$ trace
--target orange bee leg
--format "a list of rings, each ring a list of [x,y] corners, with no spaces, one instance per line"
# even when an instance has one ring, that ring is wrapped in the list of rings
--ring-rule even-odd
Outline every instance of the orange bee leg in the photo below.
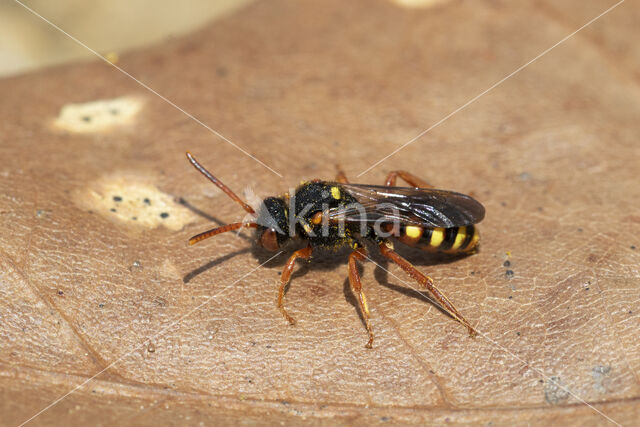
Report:
[[[335,179],[337,183],[348,184],[349,182],[347,177],[343,170],[342,170],[340,166],[336,166],[338,171]]]
[[[365,295],[362,289],[361,278],[357,268],[357,261],[365,261],[365,248],[359,248],[350,254],[348,262],[349,276],[349,281],[351,286],[352,292],[357,295],[361,312],[363,316],[369,336],[369,340],[365,347],[371,349],[374,337],[370,323],[370,315]]]
[[[312,247],[307,247],[296,251],[291,255],[286,264],[282,273],[277,301],[277,305],[281,313],[290,324],[295,324],[295,319],[287,313],[284,307],[284,293],[286,285],[289,283],[297,258],[307,259],[311,258],[312,252]]]
[[[423,180],[410,173],[406,171],[400,170],[395,171],[391,171],[388,175],[384,186],[395,186],[397,177],[399,177],[412,186],[416,188],[433,188],[433,186],[427,183]]]
[[[410,276],[419,283],[422,288],[427,290],[436,301],[455,319],[467,328],[471,337],[477,334],[473,327],[469,323],[457,310],[444,294],[441,293],[433,283],[432,279],[422,273],[406,260],[394,251],[391,242],[384,241],[379,245],[382,255],[398,265]]]

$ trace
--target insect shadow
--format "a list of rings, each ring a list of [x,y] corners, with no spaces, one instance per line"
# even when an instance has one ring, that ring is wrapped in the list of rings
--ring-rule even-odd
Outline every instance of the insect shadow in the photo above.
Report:
[[[355,310],[362,324],[366,327],[366,322],[359,308],[357,300],[351,289],[347,273],[348,255],[351,251],[347,248],[342,250],[321,252],[309,261],[298,262],[291,281],[287,285],[284,291],[288,291],[295,278],[302,277],[317,271],[332,271],[341,269],[345,271],[345,277],[342,288],[345,299]],[[364,269],[374,267],[374,278],[376,283],[401,294],[435,306],[438,310],[450,317],[452,316],[436,302],[429,297],[427,293],[411,284],[407,285],[409,278],[403,279],[404,272],[399,271],[396,275],[400,278],[395,278],[401,285],[390,282],[388,269],[389,262],[377,253],[377,247],[370,246],[369,256],[374,262],[357,263],[357,268],[362,276]],[[294,248],[269,261],[274,254],[255,244],[215,259],[185,276],[185,279],[191,280],[195,276],[236,256],[245,254],[250,252],[259,264],[267,263],[263,266],[270,268],[282,267],[288,258],[288,253],[293,252]],[[469,255],[449,254],[426,254],[421,250],[397,244],[396,250],[414,264],[425,267],[452,263]],[[375,284],[371,282],[370,287]]]
[[[193,205],[188,201],[181,197],[177,199],[177,202],[195,214],[207,220],[220,226],[226,224],[225,222],[212,215],[205,212]],[[254,241],[248,236],[243,234],[239,234],[239,238],[240,237],[248,242]]]
[[[392,274],[394,281],[402,283],[401,285],[395,284],[390,282],[389,261],[385,258],[379,255],[375,249],[369,252],[369,256],[375,263],[369,261],[363,264],[358,264],[358,268],[361,275],[366,265],[374,265],[374,278],[377,283],[391,290],[407,296],[432,305],[441,312],[449,317],[454,318],[441,305],[432,299],[425,290],[421,289],[413,284],[408,277],[402,277],[406,275],[402,271]],[[454,254],[426,253],[422,250],[399,244],[394,249],[413,264],[425,267],[447,264],[455,262],[470,255],[471,254]],[[346,301],[354,307],[363,325],[366,326],[365,320],[362,314],[358,308],[358,302],[351,289],[349,281],[347,276],[343,284],[343,290]],[[424,272],[429,276],[429,271]]]
[[[205,264],[191,271],[183,276],[183,283],[188,283],[194,278],[204,272],[233,258],[239,255],[250,252],[251,248],[247,247],[227,254],[212,260]]]
[[[317,271],[331,271],[342,268],[345,272],[345,278],[343,282],[343,292],[345,299],[355,310],[362,324],[366,327],[366,322],[359,308],[357,300],[351,289],[347,271],[349,248],[344,248],[336,251],[320,251],[317,256],[306,262],[297,262],[297,267],[285,289],[287,293],[295,278],[302,277]],[[403,272],[398,273],[399,278],[394,277],[398,282],[405,282],[401,285],[390,282],[389,277],[389,261],[378,254],[377,247],[368,244],[369,256],[374,262],[367,260],[364,264],[358,263],[357,267],[361,275],[366,267],[374,266],[374,278],[377,283],[391,290],[434,306],[449,317],[453,317],[436,302],[424,291],[406,283],[410,280],[402,278]],[[188,283],[197,276],[240,255],[251,253],[257,263],[267,268],[282,267],[295,247],[273,258],[273,253],[257,245],[251,237],[244,234],[237,235],[251,244],[241,249],[216,258],[186,274],[183,278],[184,284]],[[422,250],[399,244],[395,250],[415,265],[426,267],[451,263],[470,255],[467,254],[427,254]],[[220,220],[197,209],[182,199],[181,204],[220,226],[224,224]]]
[[[183,276],[183,283],[188,283],[195,277],[204,272],[237,256],[251,251],[251,247],[246,247],[244,248],[233,252],[212,260],[209,262],[191,271]],[[177,202],[195,214],[207,220],[220,226],[225,224],[224,222],[216,217],[205,212],[192,204],[184,198],[180,197]],[[253,242],[253,239],[249,236],[242,234],[238,234],[239,237],[248,242]]]
[[[206,271],[236,257],[250,252],[256,260],[258,264],[266,268],[282,267],[295,248],[274,257],[273,253],[257,245],[251,237],[241,234],[238,236],[252,243],[243,248],[216,258],[191,271],[183,276],[183,283],[187,283],[197,276]],[[308,262],[298,262],[295,271],[292,275],[292,279],[303,276],[313,270],[332,270],[341,265],[346,265],[347,262],[348,250],[341,250],[336,252],[332,252],[313,258]],[[291,283],[287,284],[287,290]]]

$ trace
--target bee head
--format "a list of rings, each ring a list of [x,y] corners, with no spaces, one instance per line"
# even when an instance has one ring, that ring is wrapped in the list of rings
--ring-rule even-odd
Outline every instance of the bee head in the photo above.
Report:
[[[256,223],[258,224],[257,231],[257,243],[266,249],[272,251],[278,251],[289,239],[288,214],[287,202],[282,198],[270,197],[262,201],[258,210]]]

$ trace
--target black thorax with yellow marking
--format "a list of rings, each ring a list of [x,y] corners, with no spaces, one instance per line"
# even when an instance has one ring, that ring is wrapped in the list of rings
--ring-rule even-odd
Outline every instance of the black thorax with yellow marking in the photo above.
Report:
[[[349,223],[338,224],[325,221],[314,222],[314,215],[332,209],[341,208],[350,204],[358,203],[356,199],[343,190],[339,184],[320,181],[312,181],[303,183],[295,190],[294,199],[290,205],[295,207],[295,217],[290,219],[295,220],[296,233],[308,239],[312,247],[336,248],[346,245],[353,246],[358,235],[360,228],[357,224]]]

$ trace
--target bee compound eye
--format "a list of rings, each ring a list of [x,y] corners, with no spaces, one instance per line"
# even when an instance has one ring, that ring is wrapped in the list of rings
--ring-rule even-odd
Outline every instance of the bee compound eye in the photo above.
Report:
[[[260,245],[266,249],[272,251],[276,251],[279,249],[279,245],[275,229],[266,229],[262,234],[259,241]]]

